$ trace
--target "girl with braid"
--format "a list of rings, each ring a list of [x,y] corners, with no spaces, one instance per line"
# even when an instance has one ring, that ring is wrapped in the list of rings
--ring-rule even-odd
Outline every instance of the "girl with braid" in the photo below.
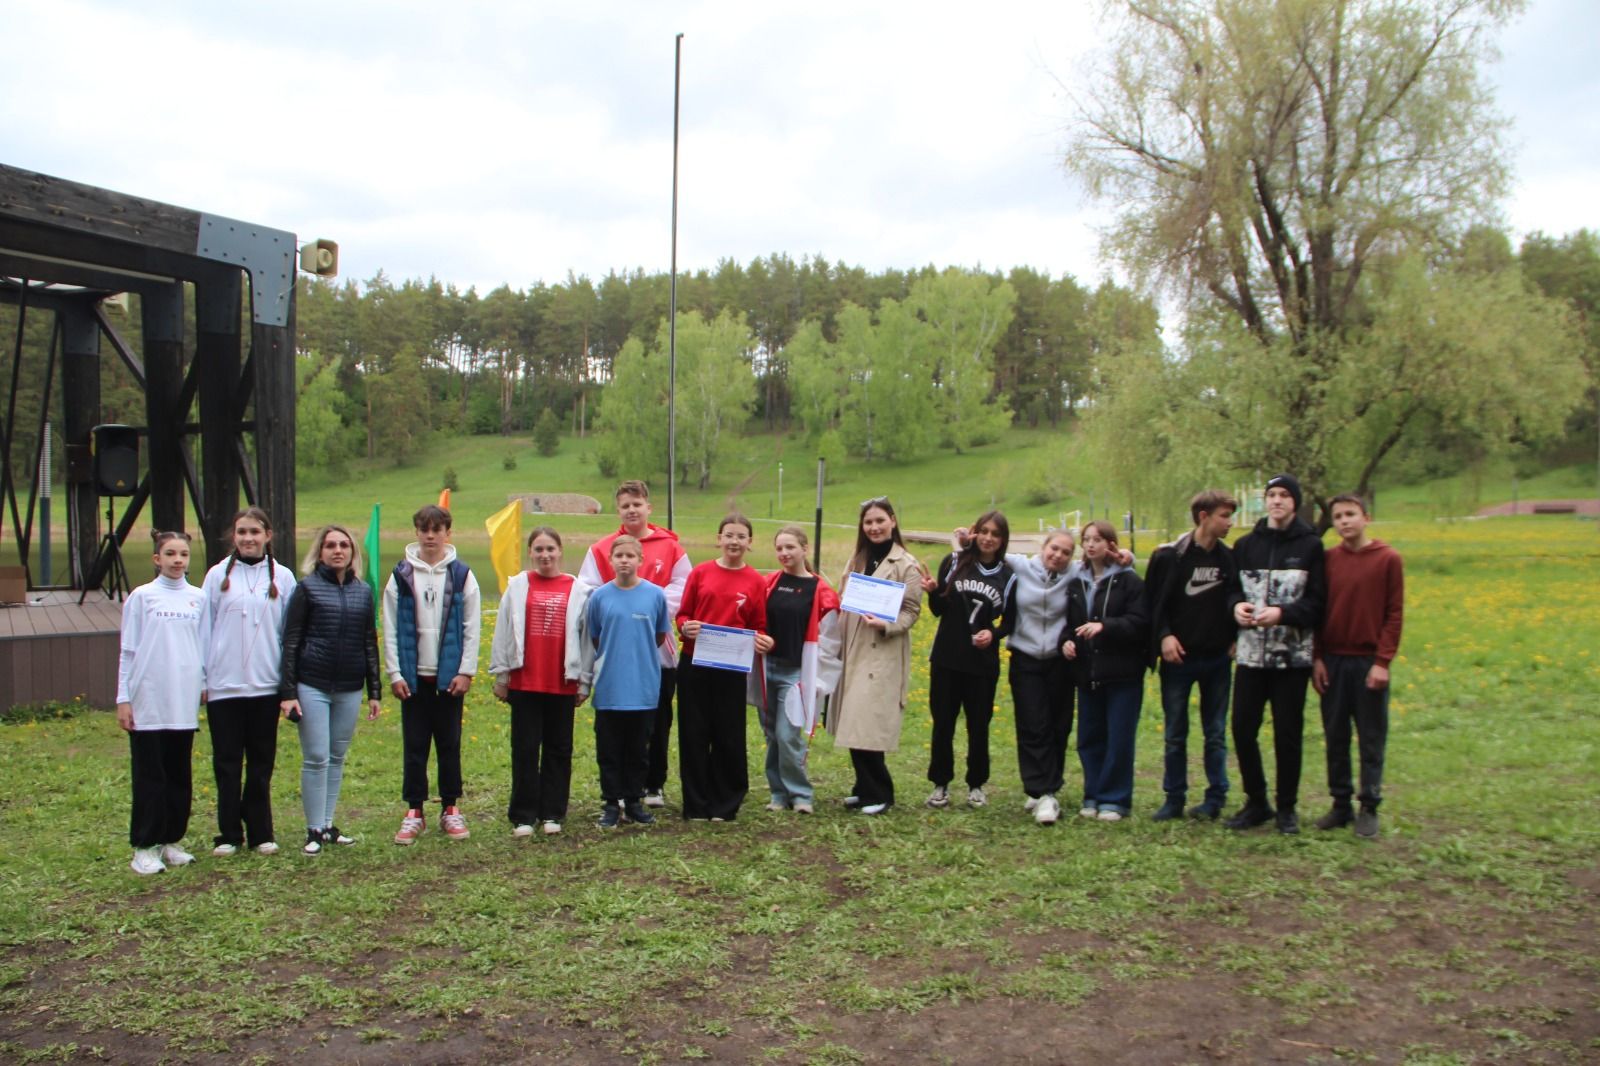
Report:
[[[238,511],[231,524],[233,548],[227,559],[208,570],[202,586],[210,613],[206,666],[210,680],[207,719],[212,747],[212,764],[217,786],[218,826],[213,855],[230,856],[248,846],[264,856],[277,853],[271,805],[271,782],[277,746],[281,644],[285,608],[297,583],[291,568],[278,566],[270,553],[272,530],[270,517],[257,506]]]

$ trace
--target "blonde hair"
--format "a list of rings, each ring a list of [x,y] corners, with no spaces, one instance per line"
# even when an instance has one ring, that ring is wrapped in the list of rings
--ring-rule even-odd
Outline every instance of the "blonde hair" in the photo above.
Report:
[[[359,579],[362,572],[362,560],[359,542],[345,525],[335,523],[331,523],[320,528],[313,536],[310,548],[302,561],[301,574],[308,576],[313,573],[320,560],[324,542],[328,534],[334,532],[342,533],[351,542],[351,562],[346,571],[349,577]]]
[[[642,546],[637,538],[628,534],[619,534],[612,540],[607,557],[614,556],[618,547],[629,545],[633,546],[636,554],[642,558]]]

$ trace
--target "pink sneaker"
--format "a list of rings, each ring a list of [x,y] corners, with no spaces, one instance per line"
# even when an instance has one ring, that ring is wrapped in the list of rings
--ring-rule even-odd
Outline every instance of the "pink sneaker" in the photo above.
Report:
[[[393,838],[396,845],[407,846],[412,845],[425,830],[425,820],[422,810],[412,809],[407,811],[399,829]]]
[[[450,840],[463,840],[468,838],[470,834],[464,817],[456,806],[451,806],[444,809],[440,821],[440,828]]]

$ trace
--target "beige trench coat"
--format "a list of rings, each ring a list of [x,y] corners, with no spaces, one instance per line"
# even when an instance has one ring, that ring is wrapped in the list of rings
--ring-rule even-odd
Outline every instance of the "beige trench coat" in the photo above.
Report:
[[[906,588],[897,620],[881,630],[866,625],[859,614],[840,612],[842,674],[829,704],[828,725],[838,745],[856,750],[887,752],[897,751],[909,683],[911,631],[922,609],[921,570],[915,558],[899,545],[894,546],[872,576],[905,583]]]

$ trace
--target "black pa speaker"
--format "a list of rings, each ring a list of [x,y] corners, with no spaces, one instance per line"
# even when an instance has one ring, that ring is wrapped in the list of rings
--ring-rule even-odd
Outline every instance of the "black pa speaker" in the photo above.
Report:
[[[102,496],[131,496],[136,492],[138,485],[138,461],[139,453],[138,430],[125,425],[103,424],[94,427],[92,431],[94,444],[94,478],[98,494]]]

